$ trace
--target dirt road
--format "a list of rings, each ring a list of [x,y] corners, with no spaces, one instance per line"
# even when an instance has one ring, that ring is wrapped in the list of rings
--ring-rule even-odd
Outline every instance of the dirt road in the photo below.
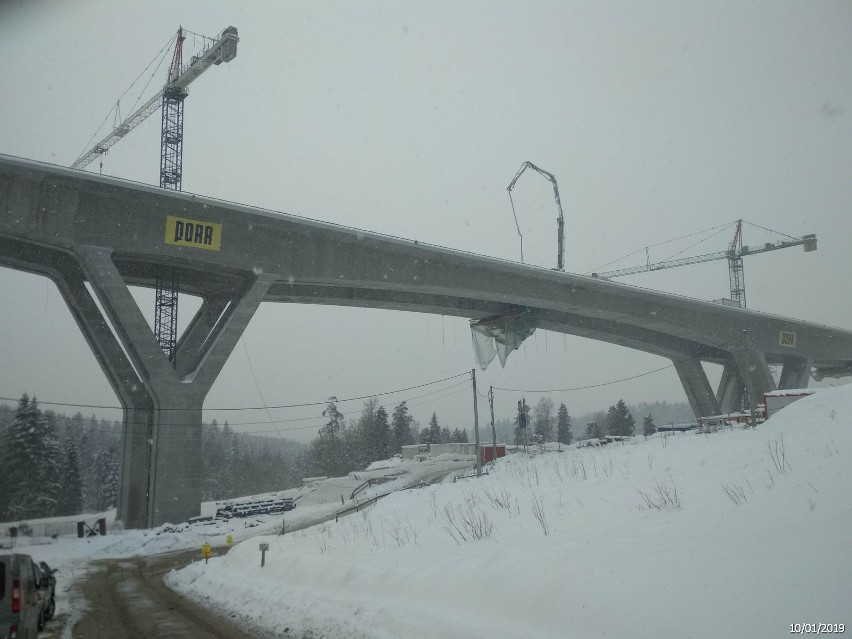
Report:
[[[97,569],[80,585],[89,608],[71,632],[75,639],[105,639],[180,638],[265,639],[273,635],[260,633],[246,626],[242,620],[220,616],[213,611],[175,593],[163,583],[163,576],[172,569],[179,568],[199,559],[199,550],[193,550],[149,557],[98,561],[92,565]],[[282,628],[275,636],[281,638],[293,637]]]
[[[93,571],[78,586],[88,607],[70,633],[74,639],[145,639],[149,638],[188,639],[204,638],[241,639],[310,639],[317,636],[309,631],[303,636],[296,636],[285,627],[278,629],[272,634],[251,628],[250,620],[219,615],[213,610],[186,598],[168,588],[163,581],[163,576],[171,570],[181,568],[194,561],[199,561],[199,549],[160,555],[96,561],[92,563]],[[67,616],[61,615],[48,625],[48,634],[42,635],[43,639],[67,637]],[[286,527],[289,533],[327,521],[334,521],[337,515],[333,512]],[[420,479],[423,484],[437,481],[453,470],[443,468]],[[341,511],[340,515],[352,514],[357,510],[349,506]],[[226,552],[228,547],[213,548],[214,556]],[[378,499],[373,498],[361,507],[368,507]]]

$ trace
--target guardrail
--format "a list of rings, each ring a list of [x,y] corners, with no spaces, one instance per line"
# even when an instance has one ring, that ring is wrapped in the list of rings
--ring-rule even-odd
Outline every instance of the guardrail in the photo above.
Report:
[[[339,521],[339,517],[347,515],[364,509],[375,504],[380,499],[384,497],[389,493],[378,495],[364,502],[359,503],[346,509],[337,511],[335,515],[335,522]]]

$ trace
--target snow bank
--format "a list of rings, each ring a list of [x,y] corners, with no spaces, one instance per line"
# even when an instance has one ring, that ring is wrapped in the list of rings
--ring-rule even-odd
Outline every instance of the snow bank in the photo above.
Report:
[[[630,444],[504,458],[484,477],[396,493],[379,501],[371,510],[280,537],[255,538],[237,545],[225,556],[169,574],[168,583],[181,591],[266,628],[331,637],[416,637],[424,639],[495,637],[777,637],[789,633],[791,623],[846,623],[852,598],[852,470],[852,386],[824,391],[792,404],[757,429],[657,436]],[[271,544],[262,570],[258,542]]]

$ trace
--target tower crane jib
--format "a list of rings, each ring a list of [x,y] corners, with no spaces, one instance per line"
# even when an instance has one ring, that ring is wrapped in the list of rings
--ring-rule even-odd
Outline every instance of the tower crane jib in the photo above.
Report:
[[[117,126],[106,136],[92,147],[83,152],[70,167],[77,169],[83,169],[105,152],[161,107],[164,92],[171,88],[185,90],[189,85],[211,66],[229,62],[235,58],[237,53],[238,33],[236,27],[230,26],[223,30],[217,38],[211,39],[208,44],[199,54],[192,56],[188,64],[179,66],[169,77],[165,86]]]
[[[736,301],[741,308],[746,308],[745,287],[742,262],[744,256],[757,254],[802,245],[805,252],[815,251],[817,247],[817,240],[816,235],[812,234],[805,235],[799,238],[791,237],[787,239],[756,246],[742,246],[742,219],[737,221],[735,234],[726,251],[669,260],[616,270],[591,273],[592,277],[610,280],[614,278],[645,272],[660,270],[718,260],[726,259],[729,264],[729,275],[731,298]]]

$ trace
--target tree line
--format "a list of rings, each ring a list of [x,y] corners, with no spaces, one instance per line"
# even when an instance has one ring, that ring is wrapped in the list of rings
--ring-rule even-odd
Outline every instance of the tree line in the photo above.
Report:
[[[35,397],[30,398],[25,392],[14,409],[4,405],[0,406],[0,463],[6,479],[0,484],[0,520],[10,521],[102,511],[114,506],[117,496],[120,471],[120,431],[113,422],[99,421],[93,416],[87,420],[79,413],[71,417],[41,410]]]
[[[79,412],[72,416],[41,409],[36,398],[24,393],[15,408],[0,404],[0,465],[6,478],[0,484],[0,521],[18,521],[28,519],[102,512],[116,506],[120,482],[122,425],[116,421],[98,420],[94,415],[87,419]],[[280,438],[259,437],[247,434],[235,433],[227,423],[221,427],[215,422],[202,425],[202,450],[186,452],[201,455],[203,472],[202,482],[203,500],[214,500],[280,490],[299,485],[302,477],[298,464],[307,447],[301,443]]]
[[[310,474],[317,476],[343,476],[353,471],[366,469],[373,462],[387,459],[400,452],[403,446],[423,443],[468,442],[467,431],[457,428],[452,430],[439,424],[437,415],[433,412],[429,425],[421,430],[411,414],[405,400],[394,406],[391,416],[375,397],[364,401],[360,416],[349,426],[337,407],[337,398],[330,397],[323,414],[327,421],[311,444],[303,460],[303,467],[312,469]]]
[[[202,455],[202,500],[219,500],[297,487],[305,476],[342,476],[393,456],[405,445],[469,441],[466,429],[441,425],[435,412],[426,427],[420,429],[404,401],[395,406],[390,415],[375,397],[364,401],[360,416],[349,425],[331,396],[322,412],[325,423],[308,445],[281,437],[274,438],[236,432],[226,423],[202,424],[202,449],[186,453]],[[7,478],[0,485],[0,522],[103,511],[116,506],[121,472],[121,423],[76,414],[69,416],[40,408],[35,397],[23,394],[15,408],[0,404],[0,464]],[[635,422],[629,407],[621,399],[607,410],[580,417],[579,432],[564,402],[556,410],[553,400],[544,396],[533,406],[524,405],[523,428],[519,417],[496,421],[499,439],[517,444],[571,443],[574,439],[634,434]],[[660,408],[659,403],[639,405],[649,410],[643,421],[643,434],[648,435],[657,430],[650,408]],[[682,413],[682,407],[662,403],[666,416]]]

